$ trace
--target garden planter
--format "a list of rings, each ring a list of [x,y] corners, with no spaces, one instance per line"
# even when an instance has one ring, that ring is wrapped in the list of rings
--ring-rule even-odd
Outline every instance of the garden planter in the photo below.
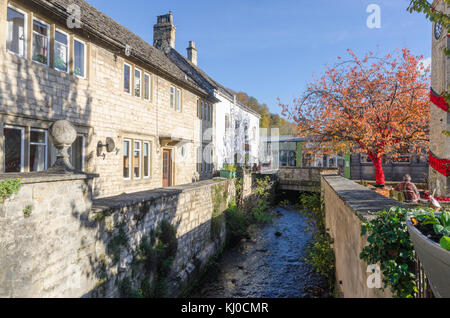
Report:
[[[231,179],[236,177],[236,173],[235,171],[221,170],[220,173],[220,177],[225,178]]]
[[[408,231],[409,231],[414,248],[428,278],[431,287],[435,296],[439,298],[450,298],[450,251],[446,251],[437,243],[429,239],[418,230],[413,224],[410,217],[408,217],[407,222]]]

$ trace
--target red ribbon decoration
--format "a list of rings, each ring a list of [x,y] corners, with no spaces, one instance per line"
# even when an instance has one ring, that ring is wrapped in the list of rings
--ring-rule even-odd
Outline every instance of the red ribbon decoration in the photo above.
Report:
[[[447,112],[449,112],[450,109],[448,104],[445,100],[445,98],[436,93],[433,89],[434,88],[431,88],[430,93],[430,101],[434,104],[439,108]]]
[[[440,173],[445,176],[448,177],[450,176],[450,159],[440,159],[437,157],[430,151],[429,154],[429,163],[432,168]]]

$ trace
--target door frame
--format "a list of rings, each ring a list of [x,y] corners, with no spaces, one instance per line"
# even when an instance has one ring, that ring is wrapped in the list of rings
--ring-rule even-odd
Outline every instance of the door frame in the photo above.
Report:
[[[164,186],[164,154],[167,150],[170,154],[170,169],[169,186],[167,187],[171,187],[174,186],[175,175],[174,170],[175,172],[174,157],[174,152],[173,148],[169,147],[165,147],[162,149],[161,166],[161,179],[163,188]]]

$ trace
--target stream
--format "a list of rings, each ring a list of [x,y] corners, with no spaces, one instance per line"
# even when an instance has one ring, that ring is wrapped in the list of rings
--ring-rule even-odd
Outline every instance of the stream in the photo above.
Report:
[[[276,207],[275,211],[276,215],[272,224],[262,227],[253,227],[250,232],[251,239],[242,241],[237,247],[225,250],[219,259],[217,266],[207,272],[204,279],[193,290],[188,298],[301,298],[330,297],[325,279],[315,272],[311,266],[303,261],[305,254],[304,248],[312,237],[312,233],[307,231],[307,225],[306,218],[293,208],[286,208]]]

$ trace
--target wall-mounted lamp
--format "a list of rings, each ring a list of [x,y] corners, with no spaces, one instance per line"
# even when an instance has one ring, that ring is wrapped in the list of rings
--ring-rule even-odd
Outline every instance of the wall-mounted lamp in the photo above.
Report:
[[[109,153],[113,152],[116,148],[115,143],[113,139],[109,137],[106,138],[106,143],[104,144],[100,141],[98,142],[97,147],[97,156],[102,156],[102,152],[103,148],[106,148],[106,151]]]

